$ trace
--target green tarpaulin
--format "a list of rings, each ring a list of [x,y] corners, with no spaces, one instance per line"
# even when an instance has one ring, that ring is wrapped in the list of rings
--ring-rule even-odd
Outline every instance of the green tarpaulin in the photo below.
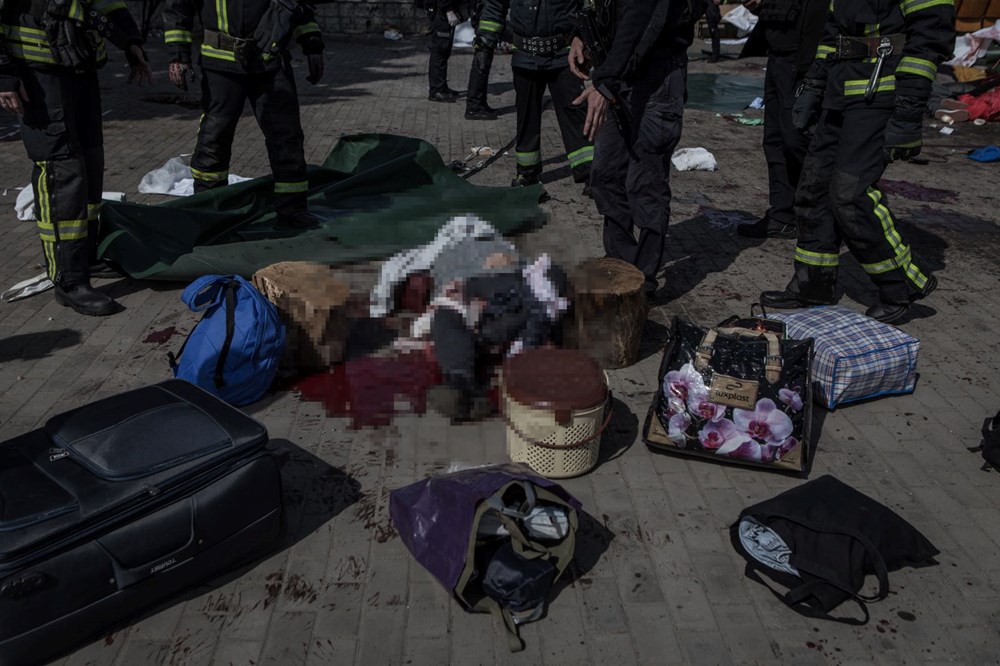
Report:
[[[297,232],[275,229],[270,203],[273,179],[260,178],[156,205],[106,202],[101,215],[101,256],[121,266],[132,277],[185,281],[206,274],[237,274],[249,277],[255,270],[280,261],[311,261],[333,265],[381,258],[432,240],[442,225],[456,215],[475,214],[507,235],[544,225],[545,217],[537,204],[542,187],[505,188],[475,186],[450,171],[434,147],[419,139],[388,135],[366,134],[341,138],[321,167],[309,167],[309,209],[322,220],[321,229]]]

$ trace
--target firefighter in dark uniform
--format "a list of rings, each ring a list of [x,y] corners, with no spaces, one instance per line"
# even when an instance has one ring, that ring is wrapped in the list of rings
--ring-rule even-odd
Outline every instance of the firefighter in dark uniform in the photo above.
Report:
[[[489,78],[495,51],[495,46],[489,46],[481,37],[476,36],[473,43],[474,52],[472,65],[470,71],[466,96],[466,105],[465,116],[466,120],[496,120],[499,113],[488,105],[487,95]],[[482,13],[485,0],[476,0],[472,7],[471,18],[473,27],[479,32],[482,21]],[[492,32],[500,33],[503,27],[503,23],[491,22]]]
[[[896,321],[906,313],[912,301],[925,297],[938,285],[936,279],[921,266],[897,228],[884,194],[877,187],[888,162],[918,155],[922,144],[922,121],[939,64],[952,54],[954,42],[954,0],[834,0],[817,53],[793,107],[793,122],[802,131],[817,122],[796,195],[796,211],[799,228],[793,278],[784,291],[764,292],[760,298],[765,307],[783,308],[835,303],[840,249],[844,242],[878,288],[879,300],[865,314],[884,322]]]
[[[199,192],[227,185],[233,140],[239,120],[248,99],[263,134],[274,179],[274,203],[279,227],[301,229],[318,226],[317,220],[307,210],[308,183],[297,92],[287,45],[293,39],[297,40],[307,58],[310,83],[316,84],[322,78],[324,44],[311,7],[297,0],[166,0],[163,12],[166,44],[175,51],[170,64],[170,79],[179,87],[186,90],[192,64],[192,29],[197,15],[204,27],[204,41],[201,47],[203,113],[191,165],[195,191]]]
[[[794,199],[810,137],[794,128],[791,112],[796,90],[814,60],[817,46],[822,35],[827,14],[828,0],[748,0],[744,6],[758,14],[758,23],[749,37],[740,57],[767,56],[764,89],[763,151],[768,166],[769,208],[756,224],[742,225],[737,228],[738,235],[753,238],[771,237],[793,239],[797,236],[794,208]]]
[[[606,60],[590,74],[593,84],[577,101],[588,105],[585,131],[596,138],[591,188],[598,210],[604,217],[603,240],[607,255],[633,264],[645,275],[645,292],[650,296],[656,290],[659,270],[662,266],[670,212],[671,192],[669,184],[670,158],[680,139],[686,94],[687,52],[693,41],[694,23],[701,14],[702,0],[650,0],[625,4],[615,22],[613,41]],[[577,76],[587,77],[581,67],[587,62],[583,42],[575,39],[569,61]],[[623,130],[621,123],[605,122],[611,101],[622,107],[632,126]]]
[[[85,315],[104,316],[121,310],[120,304],[90,285],[91,266],[97,262],[98,218],[103,186],[104,159],[101,105],[97,69],[106,62],[105,38],[124,51],[131,70],[130,80],[151,81],[151,75],[134,20],[121,0],[3,0],[0,12],[0,108],[21,115],[22,140],[29,158],[34,164],[32,179],[38,230],[56,301]]]
[[[477,35],[489,46],[496,47],[505,17],[513,35],[513,54],[512,65],[517,117],[516,154],[517,168],[513,186],[523,186],[538,183],[542,168],[541,143],[542,97],[548,87],[575,182],[585,184],[584,192],[589,193],[587,186],[594,153],[593,143],[583,133],[586,110],[572,103],[583,92],[583,83],[572,74],[567,61],[574,24],[573,17],[581,8],[581,0],[486,0],[483,15]]]
[[[427,9],[430,28],[428,47],[430,53],[428,69],[429,100],[434,102],[455,103],[460,93],[448,87],[448,61],[452,52],[456,26],[462,22],[459,0],[430,0]]]

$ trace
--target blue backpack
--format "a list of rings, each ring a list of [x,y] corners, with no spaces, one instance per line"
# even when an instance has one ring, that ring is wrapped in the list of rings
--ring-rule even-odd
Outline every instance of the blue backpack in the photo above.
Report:
[[[285,341],[285,331],[275,306],[267,300],[245,279],[236,275],[224,276],[212,275],[198,278],[184,290],[181,299],[194,312],[205,311],[204,315],[191,332],[177,355],[169,354],[173,376],[195,384],[235,406],[250,404],[262,398],[276,376]]]

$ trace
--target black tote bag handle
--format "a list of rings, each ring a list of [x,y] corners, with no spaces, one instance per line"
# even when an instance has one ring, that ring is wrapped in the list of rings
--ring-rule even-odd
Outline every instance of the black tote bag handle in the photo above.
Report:
[[[778,599],[787,606],[801,615],[812,618],[828,620],[848,625],[859,626],[867,624],[870,619],[870,614],[864,600],[851,590],[837,583],[823,580],[807,582],[783,594],[770,585],[758,572],[764,572],[765,568],[750,559],[746,565],[744,573],[746,577],[764,586]],[[832,586],[848,594],[850,600],[856,603],[864,615],[864,619],[835,617],[824,611],[810,607],[803,603],[813,591],[823,585]]]

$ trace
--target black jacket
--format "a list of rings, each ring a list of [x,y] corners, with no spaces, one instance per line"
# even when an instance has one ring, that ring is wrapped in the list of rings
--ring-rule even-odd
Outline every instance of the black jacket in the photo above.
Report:
[[[693,42],[694,24],[704,11],[702,0],[625,0],[615,30],[614,38],[606,60],[591,74],[595,86],[618,90],[622,85],[640,76],[652,61],[684,54]]]
[[[766,3],[760,12],[758,22],[745,44],[740,57],[764,56],[771,52],[795,52],[798,75],[804,75],[815,58],[817,46],[823,33],[829,4],[827,0],[784,0],[773,4],[769,12]]]
[[[548,37],[561,36],[565,44],[555,54],[543,56],[534,56],[515,49],[512,60],[514,66],[532,69],[555,69],[568,67],[568,56],[571,37],[575,29],[573,16],[582,9],[582,0],[485,0],[476,35],[489,45],[495,45],[506,23],[516,37]]]
[[[242,39],[252,39],[256,29],[271,4],[271,0],[165,0],[163,13],[165,42],[176,59],[190,64],[193,38],[192,33],[195,17],[200,17],[200,22],[205,29],[230,35]],[[293,36],[306,54],[322,52],[324,46],[318,25],[315,21],[312,9],[304,3],[298,3],[303,5],[302,19],[294,29]],[[201,44],[202,65],[213,70],[243,72],[244,68],[237,63],[233,51],[216,48],[207,44]],[[271,67],[278,66],[277,61]]]

